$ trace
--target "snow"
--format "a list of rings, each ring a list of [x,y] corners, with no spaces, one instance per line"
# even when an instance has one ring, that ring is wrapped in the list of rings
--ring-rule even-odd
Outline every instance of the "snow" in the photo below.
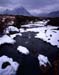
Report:
[[[33,21],[30,21],[29,24],[33,24]]]
[[[8,34],[10,31],[15,32],[13,31],[19,32],[19,29],[18,28],[13,26],[10,26],[5,29],[7,30],[4,30],[4,33]]]
[[[49,21],[50,20],[45,21],[46,20],[41,21],[34,22],[34,25],[33,22],[25,25],[20,26],[22,27],[30,27],[28,28],[35,26],[42,26],[46,25]]]
[[[41,28],[39,32],[35,37],[35,38],[39,38],[51,44],[51,45],[59,47],[59,41],[58,43],[59,37],[59,31],[55,30],[51,30],[54,28],[52,26],[52,29],[51,29],[47,27],[45,30]],[[45,32],[46,29],[46,34]],[[55,31],[55,32],[54,33],[54,31]]]
[[[0,57],[0,75],[15,75],[18,67],[19,66],[18,62],[14,62],[12,58],[10,58],[7,56],[4,55]],[[11,64],[9,65],[4,69],[2,69],[2,64],[6,62],[9,62]]]
[[[39,32],[36,34],[35,38],[39,38],[42,39],[43,41],[45,41],[51,44],[51,45],[56,46],[59,48],[59,41],[58,40],[59,40],[59,30],[57,30],[58,27],[57,26],[51,26],[52,25],[44,26],[44,23],[42,27],[40,27],[41,25],[39,24],[39,27],[36,28],[36,27],[34,27],[36,25],[37,26],[37,24],[33,24],[33,27],[32,28],[28,28],[25,30],[25,32],[31,31],[31,32]],[[28,24],[29,25],[29,24]],[[30,27],[30,26],[29,27]],[[34,28],[33,27],[34,27]]]
[[[49,63],[48,57],[45,56],[41,54],[39,54],[38,57],[39,63],[41,67],[42,65],[46,67],[47,66],[47,62],[51,67],[50,61]]]
[[[6,24],[8,25],[13,25],[14,23],[14,21],[11,21]]]
[[[57,46],[59,49],[59,30],[56,29],[59,28],[58,26],[54,26],[50,25],[44,26],[50,21],[48,20],[44,20],[42,21],[38,21],[33,23],[35,24],[31,23],[33,24],[22,25],[22,27],[27,27],[25,31],[24,28],[19,29],[22,31],[20,32],[29,32],[27,31],[34,32],[38,32],[35,37],[36,38],[42,39],[42,40],[47,42],[48,43],[49,43],[54,46]],[[37,26],[37,27],[36,28],[36,26]],[[32,28],[31,29],[31,27],[32,27]]]
[[[19,29],[20,33],[21,33],[25,32],[24,28],[21,28]]]
[[[29,54],[29,50],[25,47],[21,46],[18,46],[17,50],[22,53],[26,55]]]
[[[25,24],[27,25],[23,25],[20,27],[30,27],[34,24]]]
[[[38,32],[35,37],[36,38],[42,39],[42,40],[47,42],[48,43],[49,43],[54,46],[57,46],[59,49],[59,30],[56,29],[59,28],[58,26],[53,26],[49,25],[45,26],[49,21],[50,20],[42,20],[44,21],[38,21],[33,23],[35,24],[31,23],[33,24],[22,25],[22,27],[27,27],[25,31],[24,28],[21,28],[20,31],[23,32],[29,32],[27,31],[34,32]],[[39,27],[36,27],[37,26]],[[32,27],[32,28],[31,29],[31,27]]]
[[[51,20],[44,20],[42,21],[33,22],[36,24],[45,25]]]
[[[28,27],[31,28],[29,27],[40,26],[45,26],[42,24],[34,24],[36,23],[32,24],[23,25],[20,27]]]
[[[18,33],[10,35],[11,38],[15,38],[17,35],[22,36],[22,34],[21,33]]]
[[[15,42],[15,40],[14,40],[7,35],[2,35],[4,36],[0,37],[0,45],[6,43],[14,44]]]

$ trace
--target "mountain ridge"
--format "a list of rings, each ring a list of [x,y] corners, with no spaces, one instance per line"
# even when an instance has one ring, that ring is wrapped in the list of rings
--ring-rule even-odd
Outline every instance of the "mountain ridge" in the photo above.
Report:
[[[39,14],[36,16],[43,17],[59,17],[59,11],[52,11],[54,12],[46,13]]]
[[[13,15],[20,15],[27,16],[31,16],[31,14],[23,7],[19,7],[17,8],[16,8],[12,10],[7,9],[5,10],[1,13],[0,14]]]

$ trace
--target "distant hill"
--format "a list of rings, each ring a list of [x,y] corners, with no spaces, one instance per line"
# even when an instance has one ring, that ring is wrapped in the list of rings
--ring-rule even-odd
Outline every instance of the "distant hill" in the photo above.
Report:
[[[1,13],[3,14],[7,14],[7,15],[11,13],[11,10],[7,9]]]
[[[59,11],[53,11],[55,12],[45,13],[39,14],[36,16],[43,17],[59,17]]]
[[[23,7],[17,7],[19,8],[15,8],[14,10],[5,9],[7,10],[3,11],[4,12],[0,14],[2,14],[13,15],[20,15],[27,16],[31,16],[31,14]]]
[[[50,17],[59,17],[59,11],[55,11],[50,13],[47,15]]]

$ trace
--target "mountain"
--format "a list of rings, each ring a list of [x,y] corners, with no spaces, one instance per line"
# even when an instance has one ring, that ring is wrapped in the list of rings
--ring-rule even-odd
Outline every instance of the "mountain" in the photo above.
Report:
[[[43,17],[59,17],[59,11],[53,11],[55,12],[45,13],[44,13],[36,15],[36,16]]]
[[[3,14],[7,14],[7,15],[11,14],[11,10],[7,9],[1,13]]]
[[[27,16],[31,16],[31,14],[23,7],[18,7],[20,8],[16,8],[12,10],[6,9],[5,12],[4,10],[2,14],[13,15],[20,15]]]
[[[55,11],[50,13],[47,15],[50,17],[59,17],[59,11]]]
[[[23,7],[19,7],[21,8],[15,8],[12,12],[12,14],[19,15],[30,16],[30,13]]]

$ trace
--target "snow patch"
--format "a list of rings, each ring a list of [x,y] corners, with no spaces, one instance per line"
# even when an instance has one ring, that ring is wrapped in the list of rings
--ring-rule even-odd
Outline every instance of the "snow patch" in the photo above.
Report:
[[[27,55],[28,53],[29,55],[29,50],[25,47],[21,46],[18,46],[17,50],[22,53]]]
[[[19,65],[19,63],[18,62],[14,62],[12,58],[7,57],[7,56],[4,55],[0,57],[0,75],[15,75],[18,67]],[[11,64],[9,65],[4,69],[2,69],[2,64],[6,62],[9,62]]]
[[[14,44],[15,42],[15,40],[14,40],[7,35],[2,35],[4,36],[0,37],[0,45],[6,43]]]
[[[33,22],[36,24],[45,25],[51,20],[44,20],[42,21]]]
[[[6,24],[8,25],[13,25],[14,23],[14,21],[11,21]]]
[[[46,67],[48,62],[49,65],[51,65],[48,59],[49,58],[43,55],[39,54],[38,57],[39,63],[41,67],[42,65]]]
[[[54,31],[50,29],[46,29],[46,34],[44,30],[44,33],[42,29],[36,36],[35,37],[35,38],[39,38],[51,44],[51,45],[59,47],[59,41],[58,43],[59,37],[59,31],[55,30],[57,31],[53,30],[57,33],[52,32]]]
[[[18,28],[13,26],[11,26],[7,27],[4,31],[4,33],[8,34],[10,31],[15,32],[13,31],[19,32],[19,29]]]
[[[17,35],[22,36],[22,34],[21,33],[18,33],[10,35],[11,38],[15,38]]]
[[[24,28],[20,28],[19,31],[22,33],[26,31]]]

